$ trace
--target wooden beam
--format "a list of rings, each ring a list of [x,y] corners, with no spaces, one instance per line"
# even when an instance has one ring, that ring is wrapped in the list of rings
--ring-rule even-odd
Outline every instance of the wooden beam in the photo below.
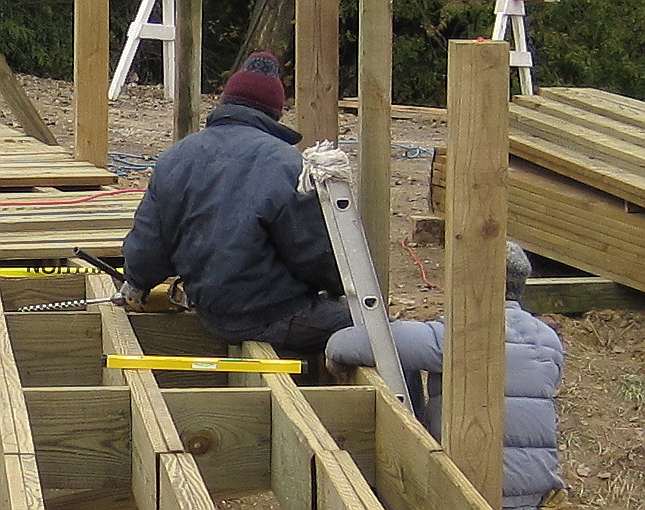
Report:
[[[0,507],[9,510],[45,510],[42,492],[40,484],[35,455],[31,454],[5,454],[0,459]]]
[[[159,510],[217,510],[209,494],[204,487],[198,468],[192,455],[184,453],[166,453],[160,455],[159,466],[160,473],[159,488]]]
[[[411,119],[428,118],[438,122],[446,123],[447,111],[445,108],[424,106],[404,105],[391,105],[391,119]],[[359,102],[357,98],[345,98],[338,101],[338,107],[344,110],[359,110]]]
[[[130,487],[121,487],[117,488],[67,491],[56,489],[52,491],[45,491],[45,501],[47,510],[112,510],[116,508],[120,510],[137,510],[130,491]]]
[[[553,313],[566,314],[577,314],[587,312],[594,309],[645,309],[645,294],[636,290],[625,287],[609,280],[596,277],[565,277],[561,278],[532,278],[528,279],[522,302],[525,309],[536,314],[549,314]]]
[[[271,485],[283,508],[288,509],[314,508],[334,510],[348,508],[378,509],[383,508],[352,460],[344,455],[291,378],[285,374],[262,374],[262,382],[271,389],[272,420],[271,443]],[[270,359],[278,357],[268,344],[255,342],[245,342],[242,347],[242,354],[249,357]]]
[[[114,487],[129,487],[131,482],[130,421],[130,390],[126,387],[73,387],[26,388],[24,392],[31,423],[40,474],[44,485],[49,488],[67,488],[90,489]]]
[[[6,60],[4,54],[0,53],[0,95],[4,98],[10,109],[21,125],[27,135],[31,136],[48,145],[57,145],[57,141],[38,113],[38,112],[13,74]]]
[[[17,365],[23,385],[28,387],[49,386],[95,386],[101,384],[101,318],[99,314],[79,312],[26,313],[15,312],[5,314]]]
[[[35,456],[35,450],[24,396],[17,367],[14,358],[3,306],[2,294],[0,289],[0,507],[15,510],[44,510],[43,498]]]
[[[389,287],[390,214],[391,106],[392,68],[392,0],[360,0],[359,5],[359,144],[360,182],[359,205],[367,239],[385,303],[388,303]]]
[[[151,355],[184,355],[189,354],[193,356],[227,356],[227,344],[218,340],[206,332],[197,315],[193,313],[167,314],[160,313],[130,313],[129,318],[135,333],[144,352]],[[183,372],[167,371],[154,371],[155,377],[161,388],[196,387],[209,387],[226,385],[228,375],[224,373]]]
[[[53,276],[45,278],[0,278],[0,290],[5,311],[16,311],[19,307],[27,305],[73,299],[81,299],[85,297],[85,280],[83,276]]]
[[[186,450],[194,455],[209,491],[214,492],[270,488],[271,428],[271,392],[264,388],[212,388],[208,389],[168,389],[162,391]]]
[[[90,2],[82,0],[74,0],[74,89],[75,129],[75,156],[77,160],[87,161],[98,167],[105,167],[107,163],[108,141],[108,99],[107,95],[109,83],[109,0],[94,0]]]
[[[505,181],[508,165],[508,83],[509,77],[508,44],[503,42],[449,41],[448,126],[448,162],[446,180],[446,337],[444,347],[442,415],[442,442],[448,455],[494,508],[500,508],[502,503],[503,459],[502,445],[504,426],[505,319],[504,311],[507,204]]]
[[[105,374],[104,381],[112,383],[124,378],[131,391],[132,411],[132,489],[139,510],[157,510],[159,492],[160,466],[160,455],[167,453],[180,453],[184,452],[182,443],[171,417],[170,413],[152,373],[148,371],[125,371],[125,373],[110,371]],[[142,355],[143,351],[133,331],[124,309],[110,305],[98,305],[102,318],[103,352],[107,354],[113,353],[131,355]],[[106,275],[87,276],[87,297],[107,296],[116,293],[116,288],[111,278]],[[192,484],[195,494],[203,494],[206,489],[198,471],[186,479],[186,483]],[[183,491],[185,487],[174,487],[178,491]]]
[[[429,433],[402,405],[393,395],[382,379],[374,369],[360,368],[354,372],[353,383],[368,385],[374,389],[376,398],[375,419],[375,461],[376,491],[388,508],[423,510],[431,508],[449,508],[469,510],[492,510],[487,502],[459,470]]]
[[[198,131],[200,123],[199,117],[200,107],[202,52],[202,0],[184,0],[177,3],[176,20],[176,37],[175,41],[176,53],[175,76],[174,127],[174,136],[176,142],[189,134]]]
[[[300,146],[304,148],[326,139],[335,142],[338,138],[338,111],[339,49],[339,0],[296,0],[296,109],[298,130],[304,136]]]
[[[375,393],[373,388],[366,386],[326,386],[324,387],[302,387],[301,392],[311,406],[323,425],[329,432],[340,449],[348,452],[370,485],[375,485],[375,456],[374,445],[375,423]]]

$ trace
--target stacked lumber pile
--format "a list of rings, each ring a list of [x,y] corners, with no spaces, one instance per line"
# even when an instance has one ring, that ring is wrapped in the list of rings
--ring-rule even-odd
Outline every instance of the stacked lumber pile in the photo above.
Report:
[[[594,90],[584,89],[545,89],[539,97],[518,97],[510,107],[511,123],[510,145],[512,154],[508,176],[509,194],[509,235],[520,241],[530,251],[645,292],[645,214],[627,212],[633,209],[626,205],[645,206],[645,103]],[[444,211],[445,193],[446,149],[440,147],[434,162],[431,177],[430,201],[436,214]]]
[[[130,193],[123,195],[101,197],[95,200],[81,203],[74,202],[96,192],[56,192],[46,193],[0,193],[0,260],[14,260],[64,258],[71,257],[73,248],[77,246],[87,249],[94,255],[104,257],[120,257],[122,242],[132,225],[134,213],[142,197],[142,193]],[[58,203],[50,205],[43,203],[52,201]]]
[[[47,145],[23,133],[0,125],[0,188],[20,188],[38,186],[98,186],[114,184],[116,180],[115,176],[105,169],[97,168],[89,163],[75,161],[72,155],[65,149],[59,146]]]

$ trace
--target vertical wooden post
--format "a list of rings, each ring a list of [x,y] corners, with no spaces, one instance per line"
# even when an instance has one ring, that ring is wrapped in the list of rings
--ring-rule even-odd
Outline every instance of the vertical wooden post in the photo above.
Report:
[[[75,158],[103,168],[107,165],[108,139],[108,99],[107,95],[109,82],[109,0],[75,0],[74,19],[74,76],[75,92],[74,96],[75,118]]]
[[[174,132],[175,142],[190,134],[199,130],[199,116],[201,85],[202,21],[202,0],[179,0],[177,4],[176,17],[176,32],[175,36],[176,46],[175,96],[174,107]]]
[[[296,108],[298,129],[303,136],[301,147],[306,147],[323,140],[338,141],[338,87],[339,65],[339,0],[296,0]]]
[[[360,171],[360,183],[359,204],[368,243],[385,302],[388,303],[389,283],[390,215],[391,105],[392,59],[392,0],[360,0],[359,7],[359,122],[360,142],[359,149]]]
[[[494,509],[501,508],[503,470],[502,447],[504,425],[505,321],[505,250],[507,211],[505,179],[508,163],[509,46],[502,42],[450,41],[448,81],[448,157],[446,181],[446,301],[447,323],[443,367],[442,441],[447,453]]]

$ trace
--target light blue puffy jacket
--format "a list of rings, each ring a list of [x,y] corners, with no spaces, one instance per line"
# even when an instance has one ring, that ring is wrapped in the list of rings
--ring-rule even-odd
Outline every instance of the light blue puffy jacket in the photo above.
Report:
[[[561,380],[564,358],[563,347],[555,331],[543,322],[522,310],[518,302],[506,301],[506,408],[504,446],[504,508],[528,510],[535,509],[545,494],[554,489],[561,489],[564,485],[559,475],[559,464],[557,454],[557,415],[553,398]],[[391,325],[412,398],[415,403],[415,410],[433,436],[440,441],[441,427],[441,380],[444,327],[442,322],[395,321]],[[336,332],[328,342],[326,354],[329,359],[345,365],[375,366],[366,331],[363,327],[353,327]],[[422,394],[419,382],[419,370],[429,371],[428,384],[429,401],[424,406],[420,401]]]

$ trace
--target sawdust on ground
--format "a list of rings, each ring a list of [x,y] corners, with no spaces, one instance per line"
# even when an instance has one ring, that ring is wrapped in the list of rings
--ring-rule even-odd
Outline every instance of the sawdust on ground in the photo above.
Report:
[[[576,317],[550,316],[559,329],[568,352],[564,383],[557,399],[560,412],[560,453],[572,503],[578,508],[603,508],[609,510],[645,510],[645,448],[643,403],[645,398],[645,313],[598,311]],[[437,246],[413,246],[437,288],[429,289],[422,283],[418,270],[400,244],[410,234],[409,215],[429,212],[426,198],[430,160],[426,158],[402,159],[402,148],[394,147],[393,152],[391,220],[391,311],[396,317],[414,319],[431,319],[443,312],[443,250]],[[110,103],[110,151],[155,156],[172,143],[172,103],[164,99],[160,87],[128,86],[118,100]],[[69,147],[73,146],[72,88],[70,83],[21,76],[20,80],[61,144]],[[428,148],[445,140],[446,127],[431,120],[393,121],[393,141]],[[217,498],[216,503],[221,509],[244,510],[255,508],[279,508],[271,493],[254,496]],[[357,139],[356,117],[351,114],[340,114],[340,137],[349,141]],[[120,179],[123,186],[144,186],[150,173],[145,171]],[[216,101],[215,96],[203,96],[202,101],[202,122]],[[5,104],[0,101],[0,123],[16,125]],[[343,147],[355,157],[356,144],[348,143]],[[285,122],[293,125],[293,113],[287,113]]]

